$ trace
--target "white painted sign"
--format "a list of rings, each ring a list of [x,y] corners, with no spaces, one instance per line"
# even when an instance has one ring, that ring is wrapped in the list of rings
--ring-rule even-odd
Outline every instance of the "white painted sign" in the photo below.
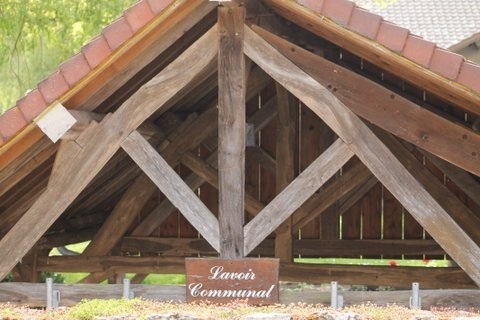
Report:
[[[34,120],[38,126],[54,143],[58,141],[77,121],[63,105],[58,103],[53,106],[49,108],[46,112],[42,114]]]

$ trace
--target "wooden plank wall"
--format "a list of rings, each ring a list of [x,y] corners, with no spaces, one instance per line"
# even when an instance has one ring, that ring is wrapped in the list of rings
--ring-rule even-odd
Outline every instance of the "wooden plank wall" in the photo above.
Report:
[[[323,240],[397,240],[423,240],[432,239],[381,183],[377,182],[359,201],[345,208],[346,203],[339,201],[294,235],[294,239]],[[299,115],[298,170],[302,171],[328,147],[335,139],[334,133],[317,117],[306,107],[299,104],[298,109]],[[270,169],[260,166],[256,160],[247,151],[246,156],[246,172],[245,176],[246,192],[254,196],[261,201],[266,204],[274,198],[276,194],[275,172]],[[175,211],[153,235],[159,237],[182,238],[194,239],[199,237],[198,233],[179,212]],[[415,155],[441,181],[471,208],[475,212],[480,212],[480,208],[472,201],[458,188],[420,152],[416,150]],[[274,117],[271,122],[255,136],[259,146],[268,154],[275,158],[276,142],[276,121]],[[407,258],[420,259],[442,259],[445,255],[426,255],[421,252],[407,255],[390,254],[386,251],[381,255],[369,253],[370,244],[365,246],[365,251],[360,255],[350,256],[340,252],[329,257],[353,257],[395,259]],[[197,192],[200,198],[215,215],[218,211],[218,190],[205,183]],[[273,85],[263,91],[257,98],[250,101],[247,106],[247,116],[252,114],[265,103],[275,95],[275,89]],[[200,147],[197,151],[202,158],[208,157],[212,151],[210,147]],[[176,170],[184,177],[190,173],[188,169],[180,165]],[[342,170],[347,170],[359,159],[355,157]],[[245,219],[246,223],[250,220],[252,216],[246,215]],[[269,238],[274,238],[273,233]],[[319,257],[315,255],[310,257]]]

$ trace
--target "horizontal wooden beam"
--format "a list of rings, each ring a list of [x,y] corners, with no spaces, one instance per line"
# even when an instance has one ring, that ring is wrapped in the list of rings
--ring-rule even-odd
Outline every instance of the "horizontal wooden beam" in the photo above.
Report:
[[[307,239],[295,239],[293,242],[293,252],[295,256],[310,257],[328,257],[351,256],[400,256],[404,255],[405,257],[423,255],[432,256],[445,255],[444,250],[433,240],[329,240]],[[173,256],[171,257],[194,256],[199,255],[206,256],[217,254],[205,239],[193,239],[145,237],[124,237],[120,245],[120,250],[127,254],[145,253],[159,255],[166,257]],[[252,256],[259,256],[273,257],[274,239],[266,239],[256,248],[251,253]]]
[[[458,267],[435,268],[417,267],[395,267],[349,266],[345,265],[341,266],[298,263],[289,263],[280,265],[280,281],[286,281],[316,283],[327,283],[334,280],[344,284],[359,285],[386,286],[397,288],[410,288],[412,284],[405,281],[405,279],[418,279],[422,288],[428,289],[453,288],[476,288],[471,279]],[[85,259],[78,257],[52,257],[42,258],[38,260],[37,270],[49,272],[101,272],[109,269],[119,272],[171,274],[185,274],[184,258],[146,257],[92,257]]]
[[[457,288],[477,288],[474,282],[467,276],[463,270],[457,267],[441,268],[411,267],[397,267],[383,266],[379,267],[369,266],[324,265],[292,263],[294,264],[280,264],[280,280],[285,281],[302,282],[307,277],[310,283],[327,283],[333,281],[337,281],[342,284],[356,285],[360,284],[374,286],[384,286],[402,289],[406,289],[411,288],[411,282],[405,281],[406,278],[420,283],[421,287],[426,289]]]

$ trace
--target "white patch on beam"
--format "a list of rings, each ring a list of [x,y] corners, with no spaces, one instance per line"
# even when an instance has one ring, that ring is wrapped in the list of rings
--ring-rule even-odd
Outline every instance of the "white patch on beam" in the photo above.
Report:
[[[59,103],[57,103],[44,112],[34,120],[38,126],[50,139],[54,143],[56,143],[77,121],[63,105]]]

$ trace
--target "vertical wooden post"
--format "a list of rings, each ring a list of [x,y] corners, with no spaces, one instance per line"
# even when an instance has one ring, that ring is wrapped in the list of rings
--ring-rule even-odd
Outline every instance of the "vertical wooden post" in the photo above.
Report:
[[[219,179],[219,216],[220,238],[220,257],[229,259],[242,258],[244,254],[244,238],[243,234],[244,214],[245,148],[245,128],[246,124],[245,105],[245,58],[243,52],[243,41],[245,13],[244,8],[233,3],[226,6],[219,7],[218,14],[219,47],[218,66],[218,101],[219,105],[218,126],[219,148],[218,157]]]
[[[298,120],[297,112],[299,111],[295,108],[295,98],[285,89],[278,83],[276,84],[277,104],[277,131],[276,154],[276,185],[277,193],[279,193],[294,180],[295,174],[295,165],[296,127],[296,123]],[[275,241],[275,257],[279,258],[282,262],[289,262],[293,261],[293,257],[292,220],[291,216],[277,229]]]

